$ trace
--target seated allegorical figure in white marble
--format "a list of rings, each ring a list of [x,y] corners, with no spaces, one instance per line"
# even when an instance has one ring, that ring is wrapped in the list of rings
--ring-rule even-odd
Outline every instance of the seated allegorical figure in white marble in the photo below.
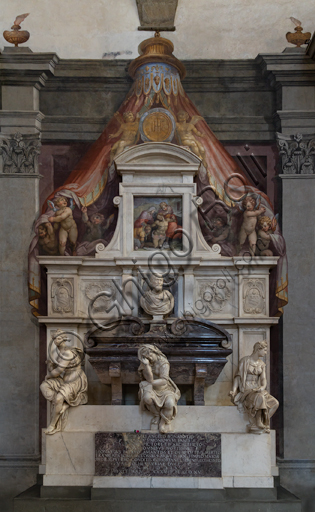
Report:
[[[50,424],[45,432],[47,434],[53,434],[63,429],[66,423],[69,406],[76,406],[87,403],[87,391],[88,385],[87,378],[81,367],[84,357],[84,353],[80,348],[74,347],[67,347],[65,342],[69,341],[66,334],[62,330],[58,329],[56,333],[52,338],[50,348],[52,348],[53,342],[56,347],[57,356],[47,361],[47,374],[44,380],[40,386],[41,391],[45,398],[52,403],[51,418]]]
[[[162,317],[168,314],[173,310],[174,306],[174,298],[172,294],[167,290],[163,290],[163,277],[156,274],[151,274],[149,283],[150,289],[143,294],[140,299],[140,303],[145,312],[155,317],[158,316]]]
[[[170,365],[166,357],[158,348],[153,345],[142,345],[138,351],[138,357],[141,363],[138,370],[141,379],[139,392],[140,404],[143,410],[147,410],[153,414],[153,418],[150,424],[159,424],[159,431],[164,434],[171,431],[171,422],[175,417],[177,413],[177,403],[181,395],[179,389],[169,376]]]
[[[260,358],[267,354],[267,341],[261,341],[254,344],[252,355],[241,358],[234,380],[233,388],[230,394],[232,402],[237,405],[239,412],[247,412],[249,419],[249,432],[256,434],[266,433],[270,433],[270,419],[279,407],[279,402],[266,391],[267,384],[265,364]]]

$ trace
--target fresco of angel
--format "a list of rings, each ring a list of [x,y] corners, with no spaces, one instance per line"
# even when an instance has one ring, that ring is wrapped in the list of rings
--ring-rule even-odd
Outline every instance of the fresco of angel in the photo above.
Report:
[[[200,141],[196,140],[195,135],[199,137],[205,137],[205,134],[201,133],[196,129],[195,125],[199,120],[204,119],[200,116],[192,116],[191,121],[186,121],[189,119],[189,115],[185,110],[180,110],[177,115],[176,129],[179,137],[181,145],[188,146],[190,150],[203,160],[204,160],[205,156],[205,151],[204,147]]]

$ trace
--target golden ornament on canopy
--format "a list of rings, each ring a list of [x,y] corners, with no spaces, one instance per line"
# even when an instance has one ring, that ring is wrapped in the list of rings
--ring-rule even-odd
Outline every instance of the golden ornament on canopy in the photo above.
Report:
[[[137,70],[141,65],[157,62],[162,62],[171,65],[177,69],[182,80],[186,75],[186,71],[185,67],[173,54],[174,47],[171,41],[161,37],[159,32],[157,31],[154,37],[145,40],[140,44],[138,49],[140,54],[140,56],[131,62],[128,71],[132,78],[134,78]]]

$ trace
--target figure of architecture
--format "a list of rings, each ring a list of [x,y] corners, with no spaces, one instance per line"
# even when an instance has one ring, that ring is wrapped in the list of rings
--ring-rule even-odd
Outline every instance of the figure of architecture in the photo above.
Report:
[[[174,306],[174,298],[172,294],[167,290],[163,290],[163,278],[157,275],[151,274],[149,283],[150,289],[143,294],[140,299],[140,304],[144,311],[150,315],[153,315],[153,317],[162,317],[168,314],[173,310]]]
[[[55,345],[57,356],[52,359],[47,361],[47,374],[44,380],[40,386],[41,391],[45,398],[52,403],[51,418],[50,424],[44,433],[49,434],[53,434],[63,429],[66,423],[69,406],[70,407],[81,405],[87,403],[87,391],[88,385],[87,378],[81,367],[84,358],[84,354],[82,350],[78,348],[71,348],[66,346],[66,342],[69,341],[66,334],[62,330],[58,329],[56,333],[51,339],[50,354],[53,350],[53,344]]]
[[[267,341],[261,341],[254,344],[252,355],[241,358],[234,380],[233,388],[230,394],[232,402],[237,405],[240,412],[247,412],[249,419],[249,432],[255,434],[270,433],[270,419],[279,407],[279,402],[266,391],[267,384],[265,364],[260,358],[267,354]]]
[[[164,433],[171,432],[171,422],[175,417],[177,413],[177,403],[181,395],[179,389],[169,376],[170,365],[166,357],[158,348],[153,345],[142,345],[138,351],[138,358],[141,363],[138,370],[141,379],[139,392],[140,404],[142,409],[148,411],[154,415],[151,424],[158,424],[159,432]]]
[[[188,146],[191,151],[204,161],[205,155],[205,151],[204,147],[200,142],[196,140],[195,135],[199,137],[205,137],[205,135],[196,129],[195,125],[199,120],[204,119],[200,116],[193,116],[189,122],[186,121],[189,119],[189,115],[186,111],[180,110],[177,115],[176,129],[180,139],[180,144],[184,146]]]
[[[109,164],[111,164],[114,158],[124,151],[125,147],[133,145],[136,141],[136,138],[138,133],[139,125],[139,120],[137,115],[136,119],[134,115],[131,111],[123,113],[123,119],[120,114],[116,111],[115,116],[120,124],[120,127],[116,133],[109,135],[109,139],[115,138],[120,136],[120,139],[112,146],[110,154],[110,160]]]
[[[72,251],[72,256],[76,255],[76,244],[78,235],[78,231],[76,223],[73,218],[72,210],[67,204],[67,199],[62,196],[54,198],[53,202],[56,207],[59,208],[55,213],[55,215],[48,218],[49,222],[54,223],[54,229],[56,228],[55,224],[60,224],[59,233],[59,253],[62,257],[65,253],[66,245],[68,237]]]
[[[87,208],[82,206],[82,220],[86,226],[86,230],[83,237],[83,241],[92,242],[96,240],[104,238],[104,234],[109,227],[112,222],[114,218],[114,214],[110,215],[105,224],[103,224],[105,219],[103,214],[99,213],[93,213],[89,219],[87,212]]]
[[[246,196],[242,202],[242,207],[244,211],[243,216],[243,222],[239,234],[239,241],[240,249],[248,237],[249,245],[249,250],[251,255],[255,256],[257,238],[257,234],[255,229],[257,222],[257,217],[262,214],[266,211],[265,207],[257,208],[256,202],[256,198],[253,196]]]

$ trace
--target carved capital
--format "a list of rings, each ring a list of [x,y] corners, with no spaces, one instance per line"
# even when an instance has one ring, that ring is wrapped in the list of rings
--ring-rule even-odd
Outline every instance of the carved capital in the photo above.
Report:
[[[315,174],[315,135],[306,135],[298,134],[286,136],[277,132],[277,142],[279,150],[280,160],[280,174]]]
[[[40,153],[41,144],[39,136],[35,135],[22,135],[21,133],[17,132],[9,138],[0,134],[0,174],[18,174],[22,175],[37,174],[38,170],[38,156]]]

